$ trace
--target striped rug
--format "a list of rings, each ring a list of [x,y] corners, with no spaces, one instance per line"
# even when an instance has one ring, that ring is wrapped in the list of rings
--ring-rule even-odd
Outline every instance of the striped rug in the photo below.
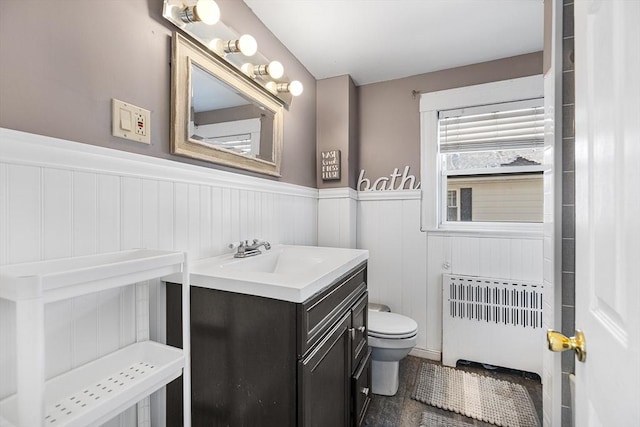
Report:
[[[422,363],[412,398],[432,406],[451,411],[482,421],[504,427],[536,427],[540,425],[533,403],[526,389],[521,385],[430,363]]]
[[[432,412],[426,411],[422,413],[421,423],[420,421],[419,427],[472,427],[475,425],[473,424],[462,421],[449,418],[443,416]]]

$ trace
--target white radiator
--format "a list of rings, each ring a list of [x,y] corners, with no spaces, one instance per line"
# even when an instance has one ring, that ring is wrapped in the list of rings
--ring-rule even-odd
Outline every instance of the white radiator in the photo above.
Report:
[[[443,340],[442,361],[444,365],[455,366],[458,360],[465,360],[537,373],[542,377],[542,360],[545,347],[545,332],[542,326],[543,284],[492,278],[444,274],[443,279]]]

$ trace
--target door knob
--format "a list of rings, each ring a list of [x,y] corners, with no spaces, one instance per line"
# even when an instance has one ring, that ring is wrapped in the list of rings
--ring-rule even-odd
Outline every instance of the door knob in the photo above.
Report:
[[[586,358],[586,340],[583,332],[577,329],[574,337],[567,337],[559,332],[552,330],[547,330],[547,341],[549,350],[556,352],[562,352],[568,350],[574,350],[578,361],[585,362]]]

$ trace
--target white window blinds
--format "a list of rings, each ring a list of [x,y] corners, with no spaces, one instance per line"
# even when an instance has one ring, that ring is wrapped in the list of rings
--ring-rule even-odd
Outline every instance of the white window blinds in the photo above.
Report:
[[[442,111],[438,112],[439,144],[441,153],[453,152],[499,150],[525,148],[542,146],[544,142],[544,111],[542,98],[514,102],[473,107],[461,109]]]

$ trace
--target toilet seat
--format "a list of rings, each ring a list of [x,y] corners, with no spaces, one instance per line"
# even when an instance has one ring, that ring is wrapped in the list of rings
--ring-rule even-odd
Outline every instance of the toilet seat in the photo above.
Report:
[[[417,333],[417,323],[412,319],[396,313],[386,312],[378,312],[368,311],[368,335],[372,337],[388,339],[404,339],[414,337]]]

